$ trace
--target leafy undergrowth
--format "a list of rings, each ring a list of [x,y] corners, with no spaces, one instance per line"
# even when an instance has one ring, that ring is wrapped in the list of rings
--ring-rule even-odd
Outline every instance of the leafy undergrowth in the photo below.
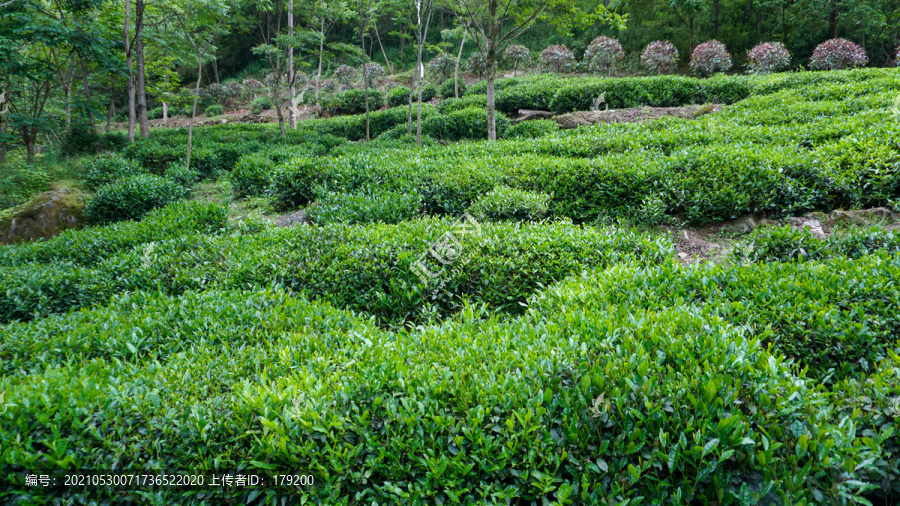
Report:
[[[0,501],[14,503],[73,502],[395,504],[840,504],[895,501],[900,491],[900,447],[896,433],[900,394],[900,241],[896,231],[868,227],[842,230],[825,240],[787,228],[767,227],[737,241],[733,253],[718,264],[680,265],[671,242],[648,232],[593,223],[714,224],[752,211],[770,218],[845,207],[898,206],[900,145],[888,106],[899,85],[893,73],[865,71],[829,74],[804,73],[753,79],[718,78],[704,83],[701,92],[733,96],[735,106],[690,122],[677,119],[558,132],[551,129],[513,140],[419,148],[395,134],[365,145],[346,142],[359,127],[358,118],[325,119],[268,146],[268,127],[246,126],[199,130],[196,170],[229,183],[199,185],[192,201],[153,211],[141,220],[79,230],[36,244],[0,249]],[[270,484],[251,489],[165,488],[138,491],[97,488],[49,492],[23,485],[27,470],[81,469],[288,472],[314,475],[315,485],[301,488]],[[191,175],[171,170],[184,132],[170,131],[124,149],[123,161],[100,176],[112,179],[134,164],[192,186]],[[627,92],[636,81],[585,80],[549,96],[542,80],[509,87],[503,100],[564,100],[567,110],[606,85]],[[292,211],[304,206],[313,224],[279,230],[257,221],[229,224],[226,189],[242,200],[237,215],[269,206]],[[448,236],[466,211],[477,216],[479,233]],[[658,79],[654,85],[695,91],[694,80]],[[376,117],[386,132],[400,116],[388,111]]]

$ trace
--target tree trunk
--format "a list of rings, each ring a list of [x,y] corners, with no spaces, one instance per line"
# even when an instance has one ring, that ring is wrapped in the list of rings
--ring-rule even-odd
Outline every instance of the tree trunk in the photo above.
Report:
[[[24,143],[26,148],[27,158],[27,163],[32,164],[34,163],[36,133],[32,129],[27,126],[22,126],[24,127],[20,127],[20,132]]]
[[[712,5],[712,26],[713,38],[718,38],[719,27],[720,21],[720,4],[721,0],[713,0]]]
[[[189,123],[189,132],[187,145],[186,162],[186,169],[189,170],[190,168],[192,145],[192,141],[194,122],[196,115],[199,93],[200,84],[202,75],[202,66],[203,52],[199,52],[198,74],[195,89],[191,119]]]
[[[129,142],[134,142],[134,136],[136,119],[135,108],[135,91],[134,74],[132,68],[132,58],[131,43],[129,35],[130,19],[130,14],[131,0],[126,0],[126,4],[124,32],[124,38],[126,55],[127,79],[127,87],[129,116],[128,131],[128,138]]]
[[[416,68],[415,66],[417,98],[417,109],[416,132],[417,143],[420,147],[422,144],[422,72],[422,56],[424,41],[424,37],[419,33],[418,42]]]
[[[366,140],[366,142],[370,141],[370,118],[369,95],[369,73],[366,66],[368,63],[368,58],[366,58],[366,49],[364,41],[366,20],[363,14],[363,4],[361,0],[359,2],[360,28],[360,40],[363,57],[364,96],[365,106]]]
[[[144,12],[145,8],[144,0],[136,0],[135,50],[137,59],[136,66],[136,75],[137,113],[139,124],[140,136],[143,138],[149,138],[149,122],[147,108],[146,83],[146,74],[144,56],[143,27]]]
[[[689,20],[689,31],[690,29],[689,38],[689,45],[690,49],[689,53],[693,54],[694,46],[694,17],[692,16]]]
[[[408,104],[407,132],[407,136],[412,134],[412,113],[413,107],[412,107],[415,91],[415,82],[410,83],[411,87],[409,95]]]
[[[325,30],[325,21],[323,16],[321,24],[318,65],[318,69],[316,79],[316,91],[315,95],[317,115],[321,115],[320,96],[320,83],[323,67],[324,50]]]
[[[296,94],[293,43],[288,50],[287,67],[288,65],[289,93],[290,101],[289,116],[290,128],[297,129],[296,106]],[[289,0],[288,5],[288,25],[291,36],[294,36],[294,0]]]
[[[61,72],[65,99],[65,132],[68,136],[71,132],[72,114],[71,93],[72,81],[75,76],[67,76]]]
[[[86,63],[83,58],[79,55],[80,64],[82,69],[82,78],[85,100],[87,103],[87,110],[89,118],[89,123],[91,131],[94,132],[96,128],[95,123],[94,112],[92,106],[92,91],[89,82],[89,71]]]
[[[163,114],[163,121],[164,127],[168,127],[168,102],[162,102]],[[165,89],[167,90],[169,89],[168,84],[169,86],[169,77],[167,72],[164,77]]]
[[[281,135],[283,139],[286,138],[286,134],[285,123],[281,105],[280,94],[280,90],[278,85],[273,86],[273,102],[275,106],[276,112],[279,122],[279,126]]]
[[[493,141],[497,139],[496,124],[495,91],[496,63],[496,54],[495,41],[489,38],[486,54],[487,72],[487,101],[488,140]]]
[[[7,144],[4,140],[0,144],[0,166],[6,162]],[[4,136],[6,132],[6,126],[5,115],[0,115],[0,136]]]
[[[837,38],[838,34],[838,13],[836,9],[832,9],[829,14],[829,28],[830,38]]]
[[[459,98],[459,73],[460,63],[461,57],[466,39],[466,33],[463,31],[461,43],[459,49],[457,58],[455,63],[454,80],[454,88],[455,98]]]
[[[110,92],[110,103],[108,111],[107,120],[105,129],[106,133],[109,133],[111,129],[111,121],[115,114],[115,104],[113,96],[113,91],[111,87]]]
[[[390,74],[394,75],[394,70],[392,65],[387,56],[379,34],[377,23],[375,23],[374,26],[375,35],[387,66],[389,70]]]

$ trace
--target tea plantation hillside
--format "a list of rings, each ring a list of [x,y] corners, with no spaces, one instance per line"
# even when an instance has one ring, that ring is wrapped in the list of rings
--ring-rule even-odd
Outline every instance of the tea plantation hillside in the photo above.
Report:
[[[425,107],[423,147],[407,134],[405,107],[373,112],[369,143],[361,115],[306,121],[284,135],[268,125],[227,125],[196,128],[190,169],[183,163],[188,131],[168,128],[129,145],[116,133],[105,140],[114,149],[85,163],[83,180],[93,196],[84,209],[90,226],[38,242],[0,247],[0,502],[7,504],[711,504],[897,504],[900,497],[900,117],[900,70],[871,69],[695,79],[669,76],[620,79],[519,78],[499,81],[498,109],[585,110],[603,92],[612,108],[720,104],[724,108],[704,115],[560,130],[555,122],[500,119],[501,141],[487,143],[482,91],[472,85],[464,97]],[[27,474],[57,476],[87,470],[101,474],[202,473],[203,484],[29,487]],[[677,237],[698,230],[725,231],[749,215],[757,226],[753,232],[720,233],[722,251],[703,263],[685,255]],[[208,476],[225,472],[262,477],[254,486],[210,486]],[[798,229],[796,217],[827,217],[825,231]],[[269,216],[290,214],[304,223],[282,228]]]

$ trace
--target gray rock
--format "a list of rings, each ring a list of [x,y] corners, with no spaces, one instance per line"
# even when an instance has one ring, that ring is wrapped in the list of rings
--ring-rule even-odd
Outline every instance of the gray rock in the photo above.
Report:
[[[0,212],[0,243],[11,244],[30,241],[52,237],[69,228],[76,228],[81,227],[85,196],[82,192],[72,189],[60,189],[39,194],[25,204]]]
[[[825,239],[827,236],[819,220],[807,216],[802,217],[792,217],[787,219],[787,223],[793,228],[799,230],[808,229],[812,234],[814,236],[819,239]]]

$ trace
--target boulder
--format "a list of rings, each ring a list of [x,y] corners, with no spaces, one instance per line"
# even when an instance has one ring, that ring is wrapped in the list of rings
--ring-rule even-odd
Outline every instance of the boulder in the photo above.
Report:
[[[82,225],[82,218],[85,201],[85,196],[82,192],[72,189],[59,189],[38,194],[25,204],[0,212],[0,244],[12,244],[48,238],[52,237],[67,229],[78,228]]]
[[[812,234],[814,236],[819,239],[825,239],[827,236],[820,221],[815,218],[807,216],[801,217],[792,217],[787,219],[787,223],[793,228],[799,230],[808,229]]]
[[[528,110],[524,109],[520,109],[518,112],[518,116],[515,120],[516,123],[532,120],[545,119],[552,119],[554,115],[551,111]]]

